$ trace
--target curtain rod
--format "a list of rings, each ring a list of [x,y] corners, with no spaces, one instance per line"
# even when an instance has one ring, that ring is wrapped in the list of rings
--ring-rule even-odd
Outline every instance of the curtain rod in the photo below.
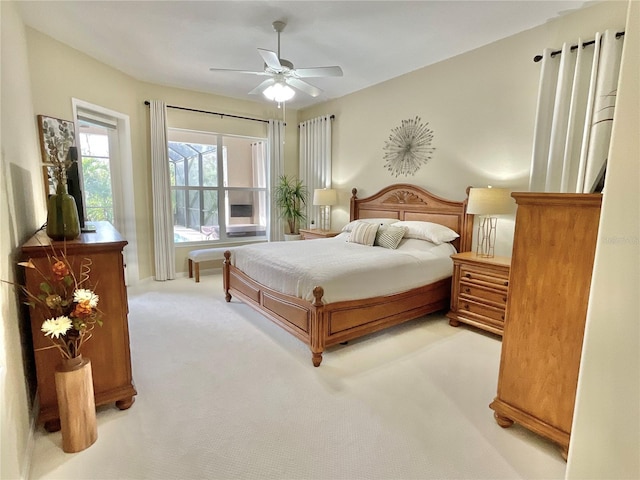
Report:
[[[595,43],[595,39],[593,40],[582,43],[582,47],[585,47],[591,45]],[[536,55],[533,59],[534,62],[538,62],[542,60],[544,56],[540,55]],[[622,32],[617,32],[615,36],[616,38],[617,39],[625,35],[625,31],[620,31]],[[550,56],[552,57],[554,56],[562,53],[562,50],[557,50],[552,52]],[[575,50],[580,46],[578,45],[572,45],[570,49],[571,51]]]
[[[335,119],[335,115],[333,114],[329,116],[330,120],[334,120]],[[300,124],[299,123],[298,128],[300,128]]]
[[[214,112],[177,106],[166,105],[167,108],[177,109],[182,110],[208,114],[221,116],[222,117],[227,117],[240,119],[260,122],[265,123],[269,123],[269,120],[260,119],[235,115],[217,112]],[[150,105],[150,101],[146,100],[145,99],[144,104],[148,106]]]

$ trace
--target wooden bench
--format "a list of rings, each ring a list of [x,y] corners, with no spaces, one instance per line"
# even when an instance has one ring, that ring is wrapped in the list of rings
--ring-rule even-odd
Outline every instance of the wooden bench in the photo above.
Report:
[[[220,247],[218,248],[213,248],[194,250],[190,251],[188,255],[188,260],[189,278],[192,278],[195,270],[195,282],[200,282],[200,262],[218,260],[224,260],[224,252],[231,249],[228,247]]]

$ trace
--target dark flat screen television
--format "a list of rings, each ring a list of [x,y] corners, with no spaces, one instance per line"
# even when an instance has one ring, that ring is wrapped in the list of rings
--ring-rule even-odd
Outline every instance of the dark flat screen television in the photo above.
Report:
[[[76,203],[81,229],[85,229],[85,221],[84,204],[82,192],[82,188],[78,166],[78,154],[77,147],[70,147],[68,155],[72,163],[67,172],[67,187],[68,193],[74,197]]]
[[[253,217],[253,205],[249,204],[231,204],[230,207],[230,217]]]

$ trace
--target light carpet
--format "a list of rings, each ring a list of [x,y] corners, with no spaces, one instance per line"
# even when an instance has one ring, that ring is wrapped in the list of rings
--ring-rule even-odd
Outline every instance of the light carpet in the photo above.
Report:
[[[501,341],[495,337],[466,327],[451,328],[443,314],[431,315],[326,351],[321,367],[313,368],[308,347],[238,300],[225,303],[220,273],[203,275],[200,284],[186,278],[165,282],[149,282],[129,289],[129,317],[133,375],[138,394],[133,407],[123,412],[110,405],[98,408],[98,441],[85,451],[68,455],[61,450],[61,433],[48,434],[40,427],[36,432],[31,479],[471,479],[562,479],[566,466],[554,445],[518,426],[505,429],[498,427],[488,406],[496,392]]]

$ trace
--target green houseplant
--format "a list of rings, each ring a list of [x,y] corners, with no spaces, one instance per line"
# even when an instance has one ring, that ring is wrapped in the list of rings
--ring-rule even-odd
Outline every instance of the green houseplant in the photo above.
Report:
[[[306,217],[304,210],[307,200],[308,192],[307,188],[303,185],[302,181],[294,177],[290,177],[286,175],[279,176],[279,181],[275,189],[275,202],[277,207],[280,211],[280,217],[287,221],[290,235],[299,235],[299,225]]]

